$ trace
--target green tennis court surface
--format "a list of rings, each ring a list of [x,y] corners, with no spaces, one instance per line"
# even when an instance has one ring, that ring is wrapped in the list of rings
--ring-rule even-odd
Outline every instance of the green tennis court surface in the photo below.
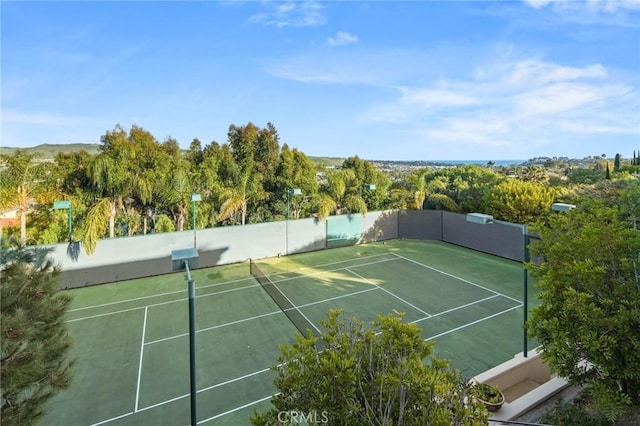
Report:
[[[435,339],[437,355],[450,359],[454,367],[471,376],[503,362],[522,350],[523,293],[521,264],[439,242],[404,240],[347,247],[280,258],[259,260],[258,264],[296,309],[317,328],[329,309],[342,308],[348,316],[355,315],[367,322],[394,310],[406,313],[406,320],[420,324],[425,339]],[[74,340],[72,355],[76,360],[72,387],[56,396],[51,403],[44,423],[54,425],[125,425],[158,424],[185,425],[189,423],[189,358],[187,288],[184,273],[179,273],[69,291],[75,297],[67,321]],[[291,343],[297,330],[251,274],[247,263],[192,271],[196,286],[198,424],[246,424],[254,408],[262,410],[269,405],[274,375],[268,368],[276,362],[279,343]]]

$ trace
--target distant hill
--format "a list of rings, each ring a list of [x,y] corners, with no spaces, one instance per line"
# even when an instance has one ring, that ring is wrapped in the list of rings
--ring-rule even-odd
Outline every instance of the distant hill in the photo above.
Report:
[[[346,158],[332,157],[319,157],[309,156],[310,160],[314,162],[317,165],[324,167],[328,167],[341,166]]]
[[[68,153],[73,152],[77,152],[82,150],[86,151],[90,154],[97,154],[99,146],[98,144],[88,144],[77,143],[73,144],[43,144],[32,147],[25,148],[9,147],[0,147],[0,154],[10,154],[18,150],[23,150],[36,155],[40,159],[44,160],[53,158],[60,152]]]

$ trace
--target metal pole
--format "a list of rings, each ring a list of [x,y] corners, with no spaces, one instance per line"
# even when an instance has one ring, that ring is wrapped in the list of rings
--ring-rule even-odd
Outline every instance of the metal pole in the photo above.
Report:
[[[197,403],[196,370],[196,358],[195,307],[195,281],[191,277],[187,261],[185,261],[185,265],[188,279],[188,295],[189,317],[189,340],[190,362],[190,401],[191,423],[192,426],[197,426]]]
[[[528,335],[527,331],[528,309],[528,272],[525,264],[529,261],[528,246],[528,238],[527,225],[523,224],[522,228],[523,234],[523,290],[524,294],[523,307],[524,312],[523,325],[523,356],[526,358],[528,355]]]
[[[288,188],[286,191],[286,208],[287,206],[286,216],[287,222],[290,218],[290,191]]]
[[[196,248],[196,203],[195,201],[192,201],[192,220],[193,226],[192,224],[194,235],[194,248]]]
[[[285,255],[288,255],[288,242],[289,236],[288,238],[289,231],[288,233],[290,214],[290,191],[288,188],[286,191],[286,209],[287,207],[286,216],[286,227],[285,238],[286,242]]]
[[[69,237],[69,241],[71,241],[73,240],[72,233],[72,210],[71,205],[68,210],[68,221]]]

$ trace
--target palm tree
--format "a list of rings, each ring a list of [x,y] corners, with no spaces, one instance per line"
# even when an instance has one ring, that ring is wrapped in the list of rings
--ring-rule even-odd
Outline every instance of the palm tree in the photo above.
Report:
[[[0,154],[0,209],[16,208],[20,218],[20,239],[22,244],[26,244],[26,215],[33,204],[51,201],[57,193],[56,188],[49,185],[52,163],[38,163],[34,162],[35,155],[19,150],[11,155]]]
[[[268,195],[264,190],[262,186],[262,176],[254,171],[254,165],[250,161],[240,172],[237,176],[236,182],[230,186],[227,186],[222,192],[219,198],[222,205],[221,205],[217,220],[222,221],[232,218],[239,215],[241,224],[244,225],[246,222],[249,201],[254,201],[266,198]]]
[[[109,223],[109,238],[115,238],[115,220],[117,212],[124,209],[124,201],[133,191],[135,186],[128,166],[130,158],[134,155],[134,150],[122,144],[118,150],[102,153],[93,158],[88,168],[88,175],[93,186],[91,191],[95,201],[88,211],[83,232],[83,244],[87,254],[92,254],[95,250],[98,240],[105,232],[105,223]]]
[[[450,197],[438,191],[443,191],[447,189],[446,178],[440,177],[435,179],[427,180],[428,169],[422,169],[414,172],[408,175],[407,180],[409,183],[410,189],[413,193],[413,203],[409,206],[414,209],[422,209],[424,205],[425,201],[431,201],[441,205],[451,211],[456,211],[458,208],[457,203]]]

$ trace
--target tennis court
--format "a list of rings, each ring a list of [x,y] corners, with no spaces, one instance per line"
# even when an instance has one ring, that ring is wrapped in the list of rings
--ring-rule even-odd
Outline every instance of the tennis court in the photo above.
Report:
[[[469,377],[510,358],[522,349],[522,265],[518,263],[436,241],[393,240],[388,242],[346,247],[279,258],[260,260],[256,262],[298,314],[317,328],[329,309],[342,308],[348,317],[354,315],[366,321],[395,310],[405,312],[405,320],[421,325],[425,339],[437,339],[436,351]],[[189,357],[186,277],[179,273],[73,290],[74,301],[67,322],[74,339],[73,356],[76,360],[72,386],[52,400],[44,423],[66,425],[189,424]],[[246,424],[254,408],[265,409],[273,392],[273,374],[269,369],[278,356],[278,343],[292,343],[296,328],[265,290],[249,272],[249,262],[192,271],[196,286],[198,424]]]

